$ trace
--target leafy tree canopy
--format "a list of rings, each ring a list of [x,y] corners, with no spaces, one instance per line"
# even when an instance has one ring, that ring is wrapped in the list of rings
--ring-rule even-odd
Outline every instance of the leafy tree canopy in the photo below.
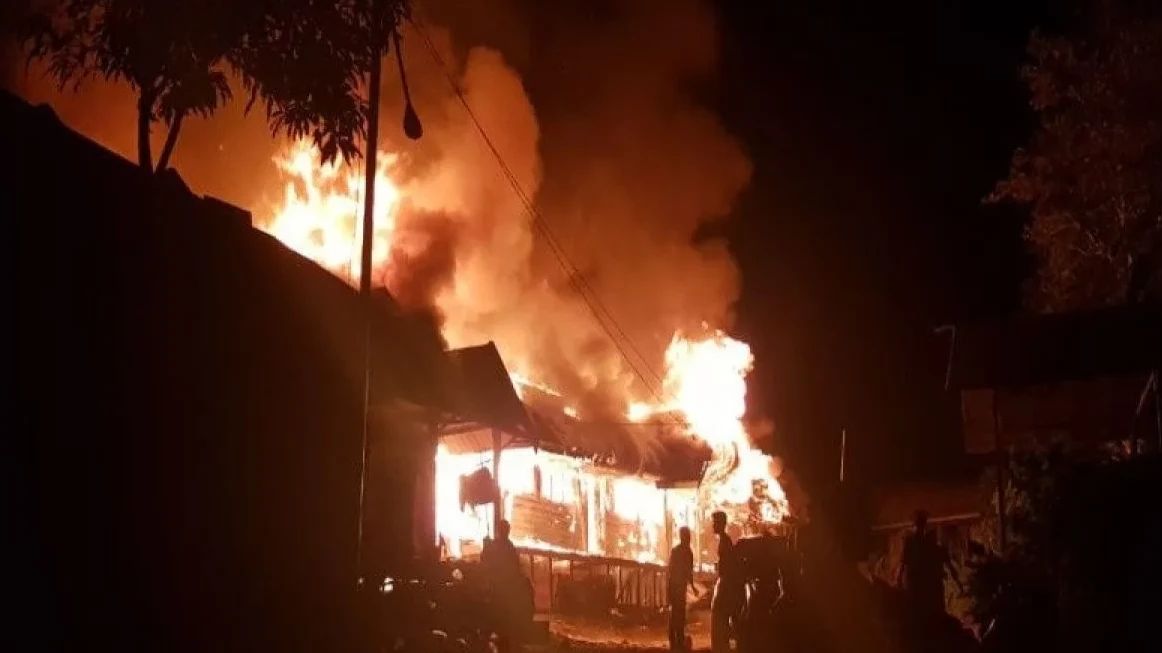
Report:
[[[361,82],[374,53],[385,51],[398,25],[408,12],[407,0],[182,0],[60,0],[31,3],[22,21],[22,34],[31,59],[46,61],[50,73],[62,87],[79,85],[95,77],[128,84],[138,96],[138,162],[147,169],[155,169],[149,141],[150,126],[160,121],[168,128],[166,143],[156,168],[166,166],[185,116],[208,116],[233,97],[230,79],[236,79],[247,96],[247,109],[261,102],[273,134],[311,138],[327,160],[358,157],[368,109]]]
[[[1162,13],[1107,1],[1087,15],[1085,32],[1067,36],[1034,33],[1029,44],[1029,61],[1023,72],[1039,122],[1030,142],[1014,154],[1008,178],[1000,182],[988,201],[1010,200],[1031,207],[1031,218],[1024,235],[1039,263],[1028,297],[1034,308],[1051,312],[1162,298]]]

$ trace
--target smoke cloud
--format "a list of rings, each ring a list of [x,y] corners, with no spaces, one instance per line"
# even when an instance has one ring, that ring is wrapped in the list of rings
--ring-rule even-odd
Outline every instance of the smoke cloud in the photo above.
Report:
[[[445,66],[437,64],[422,35],[410,26],[404,32],[405,60],[412,97],[426,129],[423,139],[412,143],[401,134],[402,96],[394,74],[385,76],[381,148],[397,153],[397,181],[405,197],[398,214],[391,269],[381,278],[405,306],[436,309],[452,347],[494,340],[510,368],[559,388],[585,417],[620,417],[630,399],[652,399],[662,373],[662,355],[675,330],[697,333],[703,324],[729,329],[740,276],[724,241],[699,238],[706,225],[725,218],[750,177],[750,164],[739,143],[698,96],[716,74],[718,38],[712,9],[695,0],[540,3],[496,0],[484,3],[426,1],[420,20]],[[187,121],[173,163],[192,188],[251,209],[259,222],[273,214],[282,187],[271,159],[284,144],[272,141],[260,111],[244,116],[237,100],[212,119]],[[133,98],[127,88],[90,82],[78,94],[60,93],[35,65],[8,79],[29,100],[50,102],[65,122],[126,157],[134,154]],[[648,383],[633,372],[542,237],[448,82],[450,74],[498,151],[584,281],[624,332],[624,345]]]
[[[486,3],[487,8],[460,2],[426,3],[428,22],[447,26],[457,39],[498,49],[523,85],[476,85],[468,65],[463,84],[473,108],[572,263],[626,336],[624,348],[647,381],[635,374],[572,283],[521,207],[496,196],[468,211],[486,215],[492,238],[464,240],[454,289],[437,297],[449,339],[456,345],[493,338],[511,366],[545,380],[578,401],[582,414],[621,414],[626,397],[649,399],[660,382],[662,355],[675,330],[697,333],[704,324],[728,329],[739,288],[738,270],[723,241],[697,239],[703,227],[726,216],[750,177],[750,164],[740,145],[698,97],[697,91],[714,79],[718,43],[713,12],[700,1],[652,2],[621,0],[594,7],[594,3]],[[409,68],[422,68],[422,39],[409,29]],[[497,166],[490,156],[471,160],[475,174],[488,179]],[[535,114],[503,109],[519,94],[530,98]],[[454,123],[464,110],[454,106],[439,113]],[[539,161],[523,156],[535,134]],[[437,75],[419,75],[412,87],[429,84]],[[472,146],[481,142],[473,133],[463,133]]]

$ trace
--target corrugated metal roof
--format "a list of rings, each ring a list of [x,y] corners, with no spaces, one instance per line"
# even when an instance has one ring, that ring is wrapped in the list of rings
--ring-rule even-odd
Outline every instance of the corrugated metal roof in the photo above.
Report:
[[[448,351],[447,356],[450,363],[446,383],[452,409],[461,419],[500,429],[511,434],[533,437],[536,430],[513,386],[507,370],[495,345],[490,342],[483,345]]]

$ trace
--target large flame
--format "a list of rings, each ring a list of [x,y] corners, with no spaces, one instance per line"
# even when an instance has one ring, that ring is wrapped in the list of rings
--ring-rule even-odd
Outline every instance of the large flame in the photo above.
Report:
[[[625,557],[642,561],[662,561],[670,544],[665,541],[667,514],[673,524],[693,526],[699,512],[723,510],[747,530],[760,530],[787,515],[787,500],[777,480],[772,459],[752,446],[743,421],[746,410],[746,378],[755,363],[750,346],[719,331],[709,331],[700,338],[675,333],[665,353],[662,400],[645,402],[626,397],[626,418],[639,423],[663,413],[680,416],[677,421],[714,451],[699,491],[659,489],[653,480],[611,473],[588,462],[532,449],[506,450],[500,458],[498,481],[505,516],[512,516],[518,501],[526,507],[546,501],[570,508],[575,516],[568,535],[540,533],[514,527],[514,542],[534,548]],[[360,171],[321,163],[318,151],[306,141],[291,143],[274,161],[285,182],[281,202],[260,226],[290,247],[353,284],[359,278],[363,176]],[[437,528],[447,543],[449,555],[460,556],[479,546],[492,527],[492,506],[473,508],[460,505],[460,477],[484,467],[491,469],[491,451],[453,454],[441,446],[437,456]],[[393,271],[393,253],[400,249],[396,222],[407,205],[424,199],[408,195],[416,191],[393,178],[399,158],[383,151],[375,177],[376,193],[372,255],[374,285],[388,285]],[[578,412],[557,389],[519,370],[510,375],[517,393],[528,402],[530,391],[553,399],[568,418],[580,419]]]
[[[693,433],[714,447],[745,445],[747,440],[742,420],[746,410],[746,377],[753,367],[754,359],[749,346],[718,331],[705,339],[695,341],[678,334],[674,336],[665,354],[666,369],[663,388],[675,407],[683,414]]]
[[[289,145],[284,152],[272,159],[285,180],[282,202],[261,227],[291,248],[341,277],[353,282],[360,277],[364,178],[359,170],[341,167],[338,162],[322,163],[318,150],[307,140],[299,140]],[[379,279],[389,265],[396,212],[402,193],[388,174],[398,159],[394,154],[379,152],[375,181],[372,250],[372,272]]]
[[[714,453],[703,482],[710,505],[724,510],[751,530],[760,531],[768,524],[781,522],[788,512],[787,498],[776,477],[774,459],[752,446],[743,421],[746,410],[746,378],[755,363],[749,345],[715,330],[703,339],[692,339],[676,333],[665,353],[666,367],[663,388],[669,400],[661,409],[679,412],[684,418],[691,433],[707,443]],[[632,404],[628,415],[632,420],[650,412],[639,404]]]

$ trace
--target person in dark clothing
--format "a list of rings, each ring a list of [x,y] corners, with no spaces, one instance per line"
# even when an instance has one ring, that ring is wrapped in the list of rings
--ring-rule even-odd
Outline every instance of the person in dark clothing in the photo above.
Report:
[[[502,519],[498,524],[496,537],[487,547],[487,556],[481,559],[491,578],[493,597],[498,613],[498,623],[501,629],[504,648],[511,648],[527,631],[532,621],[534,609],[531,585],[521,569],[519,556],[513,543],[510,538],[510,523]]]
[[[956,583],[961,584],[946,552],[935,539],[935,534],[926,530],[928,514],[921,510],[916,512],[914,524],[915,530],[906,538],[898,575],[897,582],[904,590],[909,612],[916,618],[929,618],[944,612],[944,573],[946,569]]]
[[[514,545],[510,538],[511,526],[507,520],[500,520],[497,529],[497,538],[491,543],[490,562],[499,576],[506,576],[520,573],[519,558]]]
[[[726,531],[727,518],[724,512],[718,511],[712,514],[713,532],[719,537],[718,550],[718,575],[711,606],[711,649],[716,653],[724,653],[730,650],[730,642],[732,631],[738,627],[742,609],[745,603],[745,583],[733,543]]]
[[[686,624],[686,592],[687,586],[697,594],[693,578],[693,553],[691,547],[691,533],[689,528],[682,526],[679,531],[680,542],[671,551],[668,568],[668,597],[671,610],[669,626],[669,642],[671,651],[685,650],[686,646],[685,628]]]

